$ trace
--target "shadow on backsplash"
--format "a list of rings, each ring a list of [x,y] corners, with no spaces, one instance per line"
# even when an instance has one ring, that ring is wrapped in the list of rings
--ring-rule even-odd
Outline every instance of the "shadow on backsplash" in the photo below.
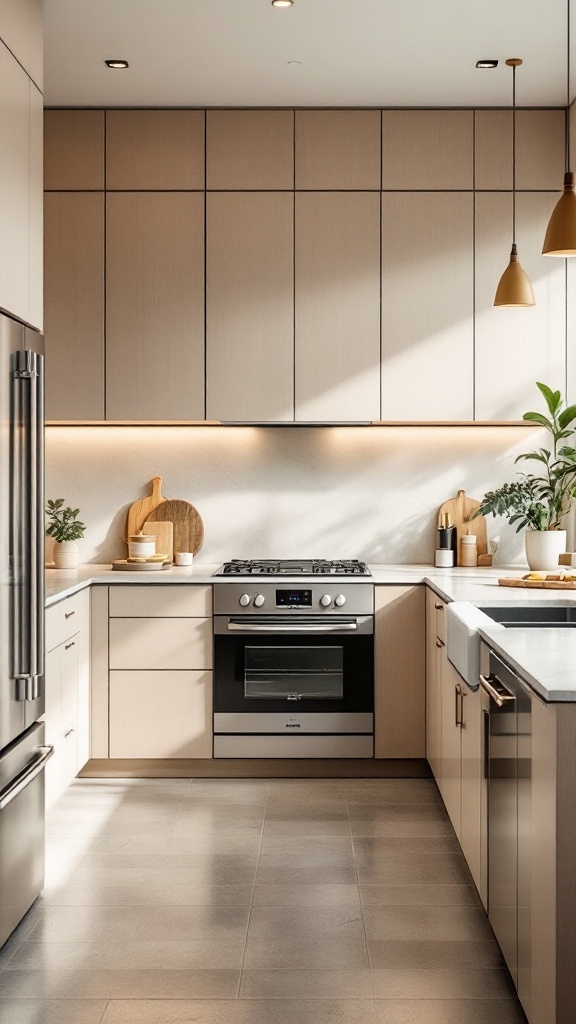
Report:
[[[106,563],[126,555],[123,535],[128,506],[148,493],[152,476],[162,475],[164,495],[171,498],[182,498],[195,504],[205,523],[205,540],[197,561],[216,564],[230,558],[295,557],[359,558],[371,563],[432,563],[435,543],[436,515],[439,506],[461,488],[476,499],[512,476],[514,456],[539,444],[539,431],[523,427],[281,427],[53,427],[46,430],[46,494],[52,498],[63,496],[80,511],[87,530],[79,544],[81,562]],[[523,540],[505,523],[488,519],[488,536],[501,536],[497,562],[507,564],[523,560]]]

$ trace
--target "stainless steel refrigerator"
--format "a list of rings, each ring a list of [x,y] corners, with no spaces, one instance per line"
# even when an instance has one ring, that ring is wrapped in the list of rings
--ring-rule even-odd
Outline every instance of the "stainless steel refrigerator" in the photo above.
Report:
[[[37,720],[44,714],[44,457],[44,344],[41,335],[0,313],[0,946],[4,943],[44,887],[44,769],[53,749],[44,745],[44,723]]]

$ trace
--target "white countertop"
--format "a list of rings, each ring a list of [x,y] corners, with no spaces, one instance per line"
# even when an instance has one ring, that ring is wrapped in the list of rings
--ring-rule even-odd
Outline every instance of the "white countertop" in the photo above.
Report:
[[[394,585],[427,583],[445,601],[466,601],[480,607],[500,606],[510,604],[517,606],[539,604],[576,605],[576,591],[565,591],[507,588],[498,586],[498,577],[522,575],[528,570],[520,566],[506,567],[439,569],[429,565],[369,565],[372,577],[347,578],[346,582],[386,585]],[[492,631],[488,623],[479,633],[541,697],[549,701],[576,701],[576,667],[567,670],[566,666],[576,666],[576,630],[548,627],[544,629],[518,628]],[[212,576],[219,566],[196,562],[192,567],[176,567],[151,573],[113,571],[109,565],[83,565],[74,570],[46,569],[46,606],[51,605],[90,585],[97,584],[210,584],[224,581],[223,577]],[[255,578],[238,576],[233,581],[255,583]],[[286,577],[286,582],[297,577]]]

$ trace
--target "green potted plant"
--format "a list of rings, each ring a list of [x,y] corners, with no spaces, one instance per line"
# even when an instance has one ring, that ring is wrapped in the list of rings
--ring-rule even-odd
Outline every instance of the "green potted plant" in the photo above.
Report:
[[[522,419],[538,424],[546,429],[550,435],[550,447],[519,455],[514,462],[529,461],[539,463],[540,473],[523,473],[518,481],[512,482],[486,493],[476,514],[503,516],[516,526],[516,533],[525,528],[526,558],[531,569],[548,570],[558,566],[558,556],[566,550],[566,531],[561,528],[562,518],[569,510],[576,493],[576,448],[563,443],[574,434],[573,422],[576,418],[576,405],[565,406],[560,393],[541,383],[536,384],[545,400],[549,416],[536,412],[526,412]]]
[[[47,500],[45,511],[48,518],[47,534],[53,537],[55,541],[53,557],[56,568],[75,568],[79,561],[79,551],[76,541],[84,536],[86,525],[77,519],[81,510],[68,507],[64,508],[64,497],[55,501]]]

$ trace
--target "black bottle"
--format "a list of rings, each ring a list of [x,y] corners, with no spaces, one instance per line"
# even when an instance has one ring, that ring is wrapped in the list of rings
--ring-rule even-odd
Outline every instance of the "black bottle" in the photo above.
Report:
[[[457,533],[456,528],[451,522],[449,513],[443,513],[443,521],[438,528],[438,539],[437,548],[441,550],[452,550],[454,558],[453,565],[457,566]]]

